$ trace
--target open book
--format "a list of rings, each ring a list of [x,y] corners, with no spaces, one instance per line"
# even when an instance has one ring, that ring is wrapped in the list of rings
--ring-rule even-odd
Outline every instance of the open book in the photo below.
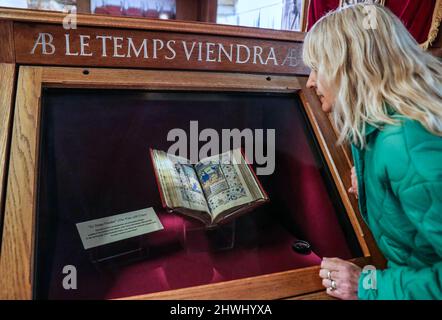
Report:
[[[169,154],[163,151],[150,149],[151,156],[163,206],[171,210],[200,220],[208,226],[213,226],[250,211],[260,205],[269,200],[252,169],[246,162],[240,148],[203,159],[194,165],[190,164],[189,160]]]

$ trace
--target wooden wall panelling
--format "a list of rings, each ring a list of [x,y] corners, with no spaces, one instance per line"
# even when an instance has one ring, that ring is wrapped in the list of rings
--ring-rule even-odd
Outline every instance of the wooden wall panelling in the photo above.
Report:
[[[321,292],[325,290],[322,284],[322,280],[319,276],[320,266],[311,267],[248,278],[212,284],[150,294],[136,296],[121,300],[133,299],[136,300],[149,300],[153,299],[158,300],[181,299],[188,300],[216,300],[220,299],[243,300],[258,300],[281,299],[291,298],[292,299],[300,299],[308,293],[314,293],[322,295]],[[367,264],[367,260],[360,258],[351,260],[354,263],[361,266]]]
[[[198,21],[205,22],[216,23],[217,5],[218,0],[176,0],[176,18],[179,20]]]
[[[77,0],[77,12],[80,13],[91,13],[91,0]]]
[[[14,38],[13,31],[13,21],[2,21],[0,18],[0,39],[1,43],[0,48],[0,63],[15,63],[15,54],[13,36]]]
[[[258,75],[234,73],[229,73],[186,71],[171,71],[167,70],[159,72],[152,70],[131,70],[96,68],[73,68],[51,67],[49,68],[44,68],[43,79],[45,86],[54,87],[64,87],[73,88],[77,87],[100,88],[122,88],[160,90],[164,89],[175,90],[189,90],[238,91],[261,92],[265,89],[268,92],[295,92],[302,88],[297,78],[289,76],[275,76],[269,81],[267,75]],[[173,79],[181,79],[177,82]],[[119,79],[114,81],[111,79]]]
[[[24,64],[51,65],[90,65],[97,66],[165,69],[225,71],[283,74],[306,74],[308,70],[301,60],[302,42],[288,42],[282,41],[249,39],[223,36],[223,37],[208,35],[201,39],[201,35],[194,34],[170,33],[136,30],[120,30],[101,28],[82,28],[66,30],[57,25],[49,24],[33,24],[16,22],[14,26],[14,38],[17,63]],[[80,39],[86,39],[87,46],[81,45]],[[43,37],[50,44],[43,46]],[[230,53],[225,53],[222,48]]]
[[[199,17],[199,10],[198,6],[199,4],[199,0],[176,0],[176,18],[177,20],[198,21]]]
[[[228,299],[237,300],[246,299],[259,300],[280,299],[296,295],[301,295],[310,292],[314,292],[322,289],[322,282],[319,276],[319,267],[305,268],[260,276],[206,285],[142,295],[127,298],[127,299],[144,300],[167,300],[171,299],[188,300],[211,300]]]
[[[13,105],[15,89],[15,64],[0,63],[0,246],[2,237],[4,205],[6,189],[7,166],[9,161],[9,153],[10,137],[12,122]]]
[[[0,261],[0,299],[32,299],[33,253],[33,247],[35,220],[36,188],[38,150],[39,114],[42,69],[38,67],[20,67],[18,78],[16,103],[15,107],[9,168],[7,183],[7,193],[5,209],[3,237]]]
[[[285,300],[339,300],[327,294],[325,290],[323,290],[315,293],[299,296],[292,297],[284,299]]]
[[[199,6],[200,4],[199,13],[199,21],[212,23],[216,23],[217,19],[217,9],[218,1],[216,0],[199,0]]]

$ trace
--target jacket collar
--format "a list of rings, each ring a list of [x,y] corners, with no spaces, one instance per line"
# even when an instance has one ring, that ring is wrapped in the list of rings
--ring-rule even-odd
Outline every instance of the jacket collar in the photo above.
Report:
[[[364,136],[366,137],[368,136],[377,130],[381,129],[378,126],[367,123],[365,125],[365,129]],[[390,117],[393,117],[398,114],[396,112],[388,103],[386,106],[387,112]]]
[[[366,125],[364,135],[366,137],[373,133],[375,131],[379,129],[373,125],[366,123]]]

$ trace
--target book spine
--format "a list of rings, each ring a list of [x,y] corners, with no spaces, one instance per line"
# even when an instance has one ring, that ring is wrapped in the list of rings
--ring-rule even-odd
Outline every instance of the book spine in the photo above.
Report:
[[[149,148],[149,150],[151,161],[152,164],[155,177],[157,183],[161,201],[164,208],[169,209],[165,201],[163,191],[160,180],[158,176],[158,168],[155,163],[153,152],[153,148]]]

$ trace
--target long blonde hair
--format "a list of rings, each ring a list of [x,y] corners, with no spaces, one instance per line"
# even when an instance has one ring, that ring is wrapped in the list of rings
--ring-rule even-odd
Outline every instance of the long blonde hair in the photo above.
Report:
[[[366,143],[364,135],[367,123],[376,127],[380,127],[385,124],[394,124],[398,122],[390,116],[388,108],[408,118],[419,121],[426,129],[436,135],[442,135],[442,63],[434,57],[422,50],[398,18],[383,6],[371,4],[356,4],[330,12],[318,21],[307,34],[304,42],[303,55],[304,63],[317,73],[324,85],[336,92],[336,99],[332,111],[332,117],[337,128],[340,132],[339,142],[346,140],[363,147]]]

